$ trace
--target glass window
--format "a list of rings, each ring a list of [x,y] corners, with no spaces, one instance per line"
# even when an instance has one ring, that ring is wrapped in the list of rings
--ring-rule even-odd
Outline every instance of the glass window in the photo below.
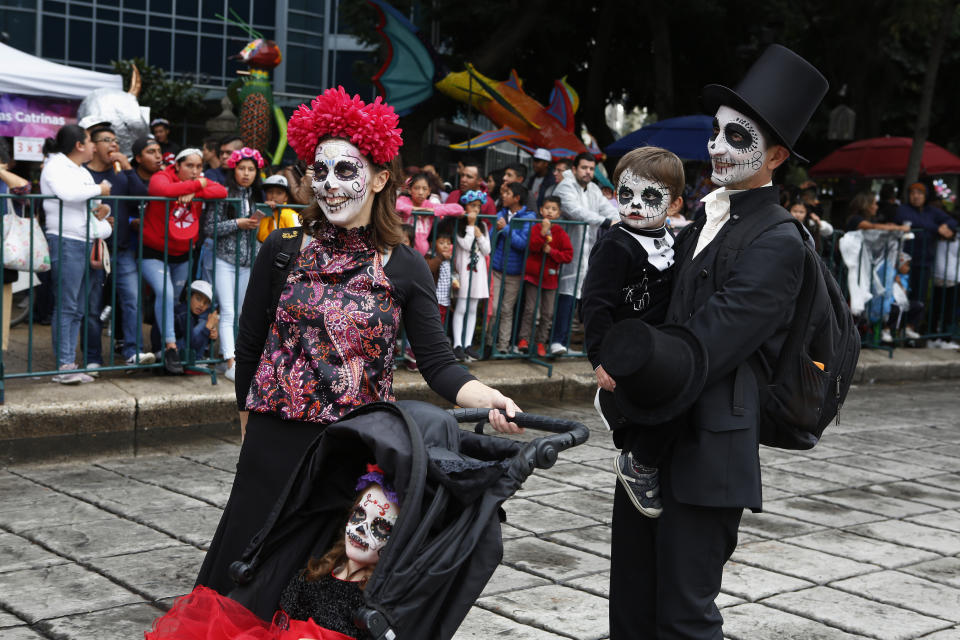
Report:
[[[66,53],[65,47],[66,41],[66,23],[64,18],[45,16],[42,25],[42,57],[58,60],[65,59]]]
[[[170,49],[171,45],[170,38],[170,34],[158,31],[150,31],[149,47],[147,61],[151,65],[158,66],[165,69],[169,68],[170,62]]]
[[[138,10],[142,11],[146,11],[146,4],[145,0],[124,0],[123,5],[125,8]]]
[[[177,14],[180,16],[197,16],[199,11],[199,4],[198,0],[177,0]]]
[[[10,35],[9,45],[26,52],[33,53],[35,49],[35,14],[27,11],[11,10],[0,11],[0,30]]]
[[[193,35],[181,34],[175,35],[174,62],[174,71],[178,73],[183,73],[191,75],[195,75],[197,71],[196,64],[197,37]]]
[[[263,31],[263,27],[275,25],[275,4],[271,2],[253,2],[253,21],[259,31]]]
[[[91,18],[93,14],[93,10],[91,6],[78,3],[79,2],[70,2],[70,15],[74,16]]]
[[[111,61],[118,58],[119,29],[117,25],[100,23],[96,25],[95,38],[95,63],[99,65],[109,65]]]
[[[218,39],[207,37],[202,37],[200,47],[200,67],[201,71],[214,77],[221,77],[222,61],[224,57],[222,47],[222,41]]]
[[[146,15],[143,13],[128,11],[123,11],[123,21],[125,24],[146,25]],[[126,33],[125,38],[126,40]]]
[[[146,33],[144,29],[134,27],[124,26],[122,37],[123,35],[122,57],[125,59],[130,59],[136,57],[146,57],[145,44]]]
[[[43,9],[45,13],[48,13],[64,15],[66,14],[66,5],[64,2],[49,0],[44,2]]]
[[[199,26],[196,20],[179,17],[175,21],[175,30],[181,32],[189,32],[193,33],[198,32]]]
[[[117,9],[105,8],[101,6],[97,6],[97,19],[101,21],[119,22],[120,17],[120,13]]]
[[[164,16],[153,14],[149,15],[150,23],[150,28],[171,29],[172,27],[172,18],[169,16]]]
[[[154,15],[158,14],[171,15],[173,14],[173,8],[171,0],[150,0],[150,13]]]
[[[1,6],[7,9],[14,9],[19,8],[36,10],[37,6],[37,0],[4,0]],[[4,17],[1,14],[0,18]]]

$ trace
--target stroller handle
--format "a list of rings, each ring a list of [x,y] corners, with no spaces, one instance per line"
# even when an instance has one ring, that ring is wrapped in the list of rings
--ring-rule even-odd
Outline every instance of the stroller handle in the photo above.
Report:
[[[589,429],[581,423],[575,421],[552,417],[520,412],[510,419],[520,427],[550,432],[554,435],[537,438],[524,446],[525,457],[536,468],[547,469],[553,466],[557,460],[559,452],[584,443],[589,439]],[[482,433],[483,424],[487,421],[490,409],[457,409],[449,411],[458,422],[477,422],[476,433]],[[506,417],[505,410],[499,409],[500,413]]]

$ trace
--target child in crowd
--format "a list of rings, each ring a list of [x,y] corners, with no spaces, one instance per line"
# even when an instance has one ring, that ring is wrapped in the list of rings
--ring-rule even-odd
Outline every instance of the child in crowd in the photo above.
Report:
[[[461,195],[460,201],[465,210],[465,220],[459,225],[456,240],[458,250],[455,257],[456,272],[459,280],[460,286],[452,322],[454,354],[458,361],[480,358],[480,354],[473,349],[472,344],[479,302],[489,297],[487,262],[491,249],[487,226],[479,217],[482,206],[486,203],[488,195],[481,190],[471,190]]]
[[[619,479],[635,507],[647,517],[658,517],[662,509],[659,493],[658,465],[660,456],[671,441],[670,429],[625,423],[617,408],[612,394],[616,383],[606,372],[600,358],[601,344],[605,335],[616,322],[631,318],[641,319],[652,325],[663,324],[670,298],[674,259],[673,236],[665,224],[667,217],[680,211],[683,206],[684,170],[679,158],[667,150],[655,147],[641,147],[626,154],[618,164],[614,173],[621,222],[611,228],[592,249],[582,297],[582,315],[585,328],[585,346],[599,385],[595,406],[609,429],[613,424],[624,430],[624,451],[615,459],[615,469]]]
[[[489,326],[488,337],[491,344],[494,340],[494,328],[499,325],[496,337],[496,347],[499,352],[507,352],[512,338],[515,306],[521,289],[525,264],[524,260],[532,224],[536,217],[536,213],[527,209],[523,204],[527,199],[529,190],[521,183],[506,183],[501,189],[502,209],[498,212],[491,266],[493,283],[491,300],[493,316]]]
[[[211,310],[213,294],[211,283],[202,280],[195,280],[191,283],[189,298],[176,306],[174,314],[177,348],[182,358],[187,359],[187,346],[194,353],[196,359],[208,358],[207,349],[211,342],[215,341],[219,338],[218,331],[219,315],[216,310]],[[189,333],[189,346],[186,340]]]
[[[430,247],[430,235],[433,225],[433,217],[459,216],[463,214],[463,209],[459,203],[441,203],[438,197],[430,194],[430,177],[424,173],[418,173],[409,180],[407,187],[410,196],[401,195],[397,198],[396,209],[404,224],[413,224],[415,228],[415,237],[414,248],[422,255],[426,255]]]
[[[400,514],[400,505],[397,493],[385,479],[383,470],[378,465],[367,465],[367,473],[360,477],[356,489],[358,493],[346,518],[342,535],[323,556],[309,558],[305,568],[292,577],[280,596],[279,608],[270,622],[263,620],[241,604],[205,586],[198,586],[189,594],[175,600],[170,611],[154,622],[152,630],[145,633],[145,640],[242,640],[346,640],[371,637],[356,626],[355,613],[365,605],[364,590],[377,565],[383,550],[389,541]]]
[[[547,196],[540,209],[541,224],[533,226],[530,234],[529,253],[526,264],[524,280],[524,308],[519,331],[520,338],[517,344],[518,351],[526,352],[529,346],[528,339],[531,335],[536,306],[540,317],[535,337],[536,353],[539,357],[547,357],[546,346],[552,326],[555,296],[558,285],[560,265],[570,263],[573,258],[573,248],[569,237],[562,227],[553,223],[560,216],[561,206],[560,199],[556,196]]]
[[[436,294],[439,307],[441,322],[445,327],[447,315],[451,300],[451,291],[456,291],[459,287],[459,278],[451,273],[451,261],[453,254],[453,235],[449,228],[440,228],[437,233],[435,243],[435,255],[440,261],[438,269]]]
[[[271,210],[271,215],[262,217],[258,230],[257,238],[260,243],[264,242],[271,232],[278,228],[288,228],[300,226],[300,220],[296,210],[282,207],[289,202],[290,192],[287,177],[278,174],[266,178],[262,184],[264,202]]]

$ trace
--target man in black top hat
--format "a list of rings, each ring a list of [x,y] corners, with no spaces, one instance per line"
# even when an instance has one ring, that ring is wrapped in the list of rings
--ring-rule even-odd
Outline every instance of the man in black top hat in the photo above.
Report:
[[[774,44],[762,54],[735,89],[710,84],[704,91],[706,106],[714,115],[714,134],[707,144],[713,166],[712,180],[719,188],[703,198],[706,215],[680,233],[675,244],[676,272],[666,323],[683,325],[706,347],[706,380],[701,390],[687,396],[688,411],[678,420],[676,442],[661,464],[660,476],[663,511],[658,520],[642,517],[618,483],[613,518],[610,602],[610,640],[698,638],[716,640],[722,639],[722,618],[714,602],[720,590],[723,566],[735,549],[742,509],[761,510],[761,487],[758,439],[761,389],[789,329],[802,279],[804,259],[803,239],[792,223],[773,226],[743,248],[735,241],[756,224],[766,227],[783,215],[772,179],[773,171],[795,153],[793,145],[827,91],[827,81],[814,67],[788,49]],[[648,372],[633,372],[634,378],[658,375],[664,364],[648,354],[635,353],[636,360],[651,362]],[[636,347],[650,351],[650,346],[668,338],[652,328],[652,337]]]

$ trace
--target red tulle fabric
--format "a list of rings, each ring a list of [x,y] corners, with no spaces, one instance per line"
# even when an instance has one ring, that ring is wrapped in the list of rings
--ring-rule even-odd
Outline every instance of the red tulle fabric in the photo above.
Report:
[[[329,136],[347,139],[365,155],[378,164],[386,164],[397,155],[402,144],[401,129],[397,128],[399,119],[392,107],[382,102],[382,98],[378,96],[373,103],[367,104],[357,95],[349,96],[341,86],[336,89],[329,89],[311,101],[310,109],[302,103],[289,120],[287,131],[288,140],[298,157],[308,163],[314,162],[317,144],[322,137]]]
[[[145,633],[145,640],[355,640],[349,636],[319,627],[312,621],[289,620],[289,628],[282,628],[277,624],[264,621],[240,604],[206,587],[198,586],[189,594],[177,599],[170,611],[154,622],[153,629]],[[276,616],[278,620],[287,616]]]

